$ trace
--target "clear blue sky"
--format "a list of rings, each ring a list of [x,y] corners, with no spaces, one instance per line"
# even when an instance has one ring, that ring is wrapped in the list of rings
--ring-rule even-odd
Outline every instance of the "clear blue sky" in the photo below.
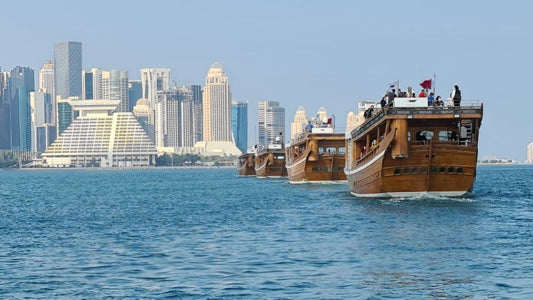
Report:
[[[481,99],[484,103],[485,113],[482,127],[479,154],[525,160],[526,145],[533,140],[532,87],[533,79],[533,1],[527,1],[215,1],[18,1],[2,2],[2,20],[3,34],[0,44],[0,67],[6,71],[19,64],[39,70],[45,60],[53,58],[53,44],[57,41],[79,41],[83,43],[83,68],[127,69],[130,79],[138,79],[141,67],[171,67],[171,77],[181,84],[202,84],[209,66],[216,60],[220,62],[228,75],[234,99],[238,101],[249,101],[249,130],[253,132],[257,114],[257,101],[265,99],[277,101],[285,107],[287,123],[291,122],[296,110],[300,104],[312,115],[322,106],[335,115],[339,127],[345,126],[346,113],[356,110],[357,99],[380,99],[388,83],[399,80],[401,87],[416,86],[425,79],[437,76],[437,95],[448,96],[454,83],[460,85],[464,99]]]

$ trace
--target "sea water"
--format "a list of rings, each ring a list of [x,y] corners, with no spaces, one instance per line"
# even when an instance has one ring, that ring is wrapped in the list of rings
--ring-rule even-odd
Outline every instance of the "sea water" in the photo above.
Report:
[[[262,179],[238,177],[236,169],[65,170],[0,171],[0,298],[50,299],[55,298],[78,299],[122,298],[247,299],[470,298],[533,298],[533,166],[479,166],[473,196],[454,199],[445,198],[359,199],[350,194],[346,185],[290,185],[286,179]]]

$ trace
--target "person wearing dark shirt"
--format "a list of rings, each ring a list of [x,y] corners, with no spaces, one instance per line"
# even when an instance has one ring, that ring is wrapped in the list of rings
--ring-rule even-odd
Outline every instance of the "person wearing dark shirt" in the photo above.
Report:
[[[460,103],[462,99],[461,94],[461,92],[458,86],[459,85],[455,85],[451,95],[451,99],[453,100],[454,106],[460,106]]]

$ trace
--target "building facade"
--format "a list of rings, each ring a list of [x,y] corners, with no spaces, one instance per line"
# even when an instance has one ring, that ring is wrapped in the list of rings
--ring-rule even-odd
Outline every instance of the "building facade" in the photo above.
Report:
[[[138,100],[142,98],[142,85],[140,80],[129,80],[128,85],[128,111],[133,111],[134,106],[136,105]]]
[[[53,123],[55,119],[55,76],[54,65],[52,61],[48,59],[44,64],[39,72],[39,82],[38,91],[44,92],[48,94],[51,100],[51,105],[52,109],[51,114],[51,122]]]
[[[232,126],[233,134],[237,148],[242,152],[246,152],[248,145],[248,110],[248,103],[232,101]]]
[[[71,97],[82,97],[82,46],[81,42],[76,42],[71,41],[67,42],[55,42],[54,53],[55,96],[59,95],[64,99]]]
[[[529,144],[528,143],[527,150],[527,155],[526,159],[527,163],[528,163],[532,164],[533,162],[533,142]]]
[[[227,75],[225,73],[221,65],[217,61],[211,65],[211,66],[207,74],[203,91],[203,141],[233,141],[232,137],[231,118],[231,94]]]
[[[170,87],[170,68],[144,68],[140,70],[142,91],[142,98],[146,98],[150,101],[150,105],[153,110],[156,107],[158,98],[158,92],[167,91]]]
[[[305,128],[309,121],[306,111],[301,105],[297,110],[294,117],[294,121],[291,124],[291,137],[290,135],[291,140],[295,140],[298,136],[304,132]]]
[[[203,140],[203,90],[201,85],[192,85],[190,86],[192,93],[194,109],[194,139],[195,143]]]
[[[50,94],[41,90],[37,92],[31,92],[30,95],[31,121],[31,151],[41,153],[45,151],[48,146],[52,141],[50,140],[51,136],[49,131],[52,126],[51,121],[52,104],[51,101]]]
[[[44,165],[52,167],[67,167],[71,166],[92,167],[143,167],[153,165],[157,154],[157,150],[144,130],[135,118],[130,112],[114,112],[120,100],[86,100],[84,101],[74,101],[70,103],[73,110],[77,111],[79,115],[55,142],[42,154]]]
[[[29,93],[35,91],[34,86],[34,70],[28,67],[23,67],[17,66],[11,71],[7,81],[7,93],[9,98],[10,140],[11,150],[31,150],[31,119]]]
[[[279,106],[279,102],[275,101],[270,101],[264,100],[258,102],[258,144],[266,146],[273,143],[276,138],[281,136],[281,140],[284,141],[285,139],[285,109]]]

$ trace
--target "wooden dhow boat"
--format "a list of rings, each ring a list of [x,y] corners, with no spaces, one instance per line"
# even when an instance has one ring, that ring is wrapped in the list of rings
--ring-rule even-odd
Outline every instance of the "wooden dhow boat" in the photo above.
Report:
[[[290,184],[309,183],[333,183],[346,182],[346,176],[344,172],[345,160],[345,135],[341,133],[334,133],[334,119],[327,118],[322,121],[309,123],[304,132],[293,141],[286,148],[286,167]]]
[[[255,170],[257,178],[272,178],[287,177],[287,171],[285,165],[285,151],[280,137],[276,137],[275,142],[265,147],[262,146],[257,149],[255,156]]]
[[[413,197],[427,195],[458,197],[471,192],[475,181],[479,134],[483,113],[483,104],[479,101],[462,101],[460,106],[453,106],[453,102],[446,106],[428,106],[428,98],[395,98],[392,107],[376,110],[369,114],[364,123],[346,134],[347,161],[345,171],[349,187],[352,194],[359,197]]]
[[[238,159],[239,159],[238,164],[238,175],[241,176],[254,176],[256,175],[255,168],[255,151],[253,150],[248,150],[247,152],[240,155]]]

